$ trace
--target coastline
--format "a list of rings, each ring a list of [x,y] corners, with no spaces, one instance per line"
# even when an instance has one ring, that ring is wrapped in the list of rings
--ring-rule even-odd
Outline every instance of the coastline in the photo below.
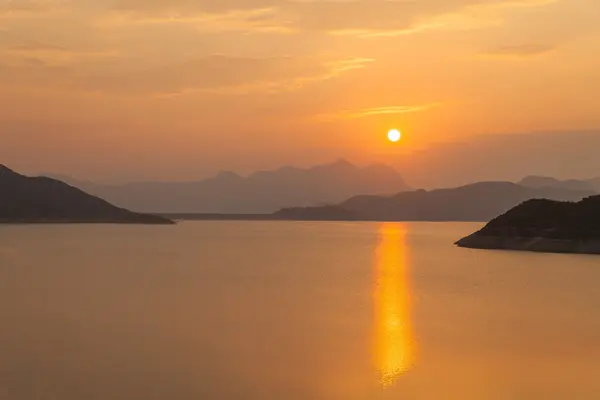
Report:
[[[600,240],[581,240],[559,239],[543,237],[512,237],[490,236],[481,235],[476,233],[460,240],[455,243],[458,247],[471,249],[494,250],[506,250],[562,254],[577,254],[600,255]]]
[[[121,225],[177,225],[176,221],[166,218],[158,216],[150,216],[148,220],[143,219],[137,220],[110,220],[112,219],[100,220],[72,219],[0,219],[0,225],[74,225],[93,224],[98,225],[102,224]]]

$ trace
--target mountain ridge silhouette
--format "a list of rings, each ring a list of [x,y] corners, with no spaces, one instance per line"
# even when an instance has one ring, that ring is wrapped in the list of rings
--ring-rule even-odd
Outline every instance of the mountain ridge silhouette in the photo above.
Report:
[[[144,224],[173,224],[170,220],[160,216],[136,213],[115,206],[106,201],[91,195],[62,181],[47,177],[30,177],[19,174],[4,165],[0,165],[0,222],[9,223],[121,223]]]
[[[341,202],[348,198],[358,194],[390,194],[411,189],[399,173],[392,167],[382,164],[375,164],[362,167],[357,166],[344,159],[339,159],[333,163],[316,165],[308,168],[284,166],[271,170],[258,171],[245,176],[229,171],[222,171],[209,178],[197,181],[179,182],[135,182],[118,185],[97,184],[72,180],[73,184],[88,192],[119,206],[139,212],[166,213],[212,213],[235,214],[255,214],[272,213],[282,208],[294,206],[308,206]]]

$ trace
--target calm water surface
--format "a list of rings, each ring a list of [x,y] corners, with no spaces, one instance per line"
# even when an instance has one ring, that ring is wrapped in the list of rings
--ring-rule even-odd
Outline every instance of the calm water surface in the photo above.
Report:
[[[0,226],[0,400],[39,400],[367,400],[392,399],[529,400],[600,399],[600,257],[477,251],[454,248],[453,241],[480,227],[476,224],[424,224],[201,222],[168,227],[115,226]]]

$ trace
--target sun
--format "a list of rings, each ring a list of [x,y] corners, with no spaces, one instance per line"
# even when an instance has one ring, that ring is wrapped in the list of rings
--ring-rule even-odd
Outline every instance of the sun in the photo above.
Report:
[[[396,129],[393,129],[388,132],[388,139],[392,142],[397,142],[401,139],[402,135],[400,131]]]

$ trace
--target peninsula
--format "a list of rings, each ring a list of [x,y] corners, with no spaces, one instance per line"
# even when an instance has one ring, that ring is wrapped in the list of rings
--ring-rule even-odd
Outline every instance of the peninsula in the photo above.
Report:
[[[0,164],[0,223],[111,223],[134,224],[173,224],[174,222],[164,217],[146,214],[136,213],[115,206],[103,200],[88,194],[61,181],[45,177],[28,177],[17,173],[5,166]]]
[[[481,249],[512,250],[540,252],[563,253],[600,254],[600,196],[592,196],[577,202],[565,202],[537,199],[526,201],[491,221],[481,230],[456,242],[459,247]]]

